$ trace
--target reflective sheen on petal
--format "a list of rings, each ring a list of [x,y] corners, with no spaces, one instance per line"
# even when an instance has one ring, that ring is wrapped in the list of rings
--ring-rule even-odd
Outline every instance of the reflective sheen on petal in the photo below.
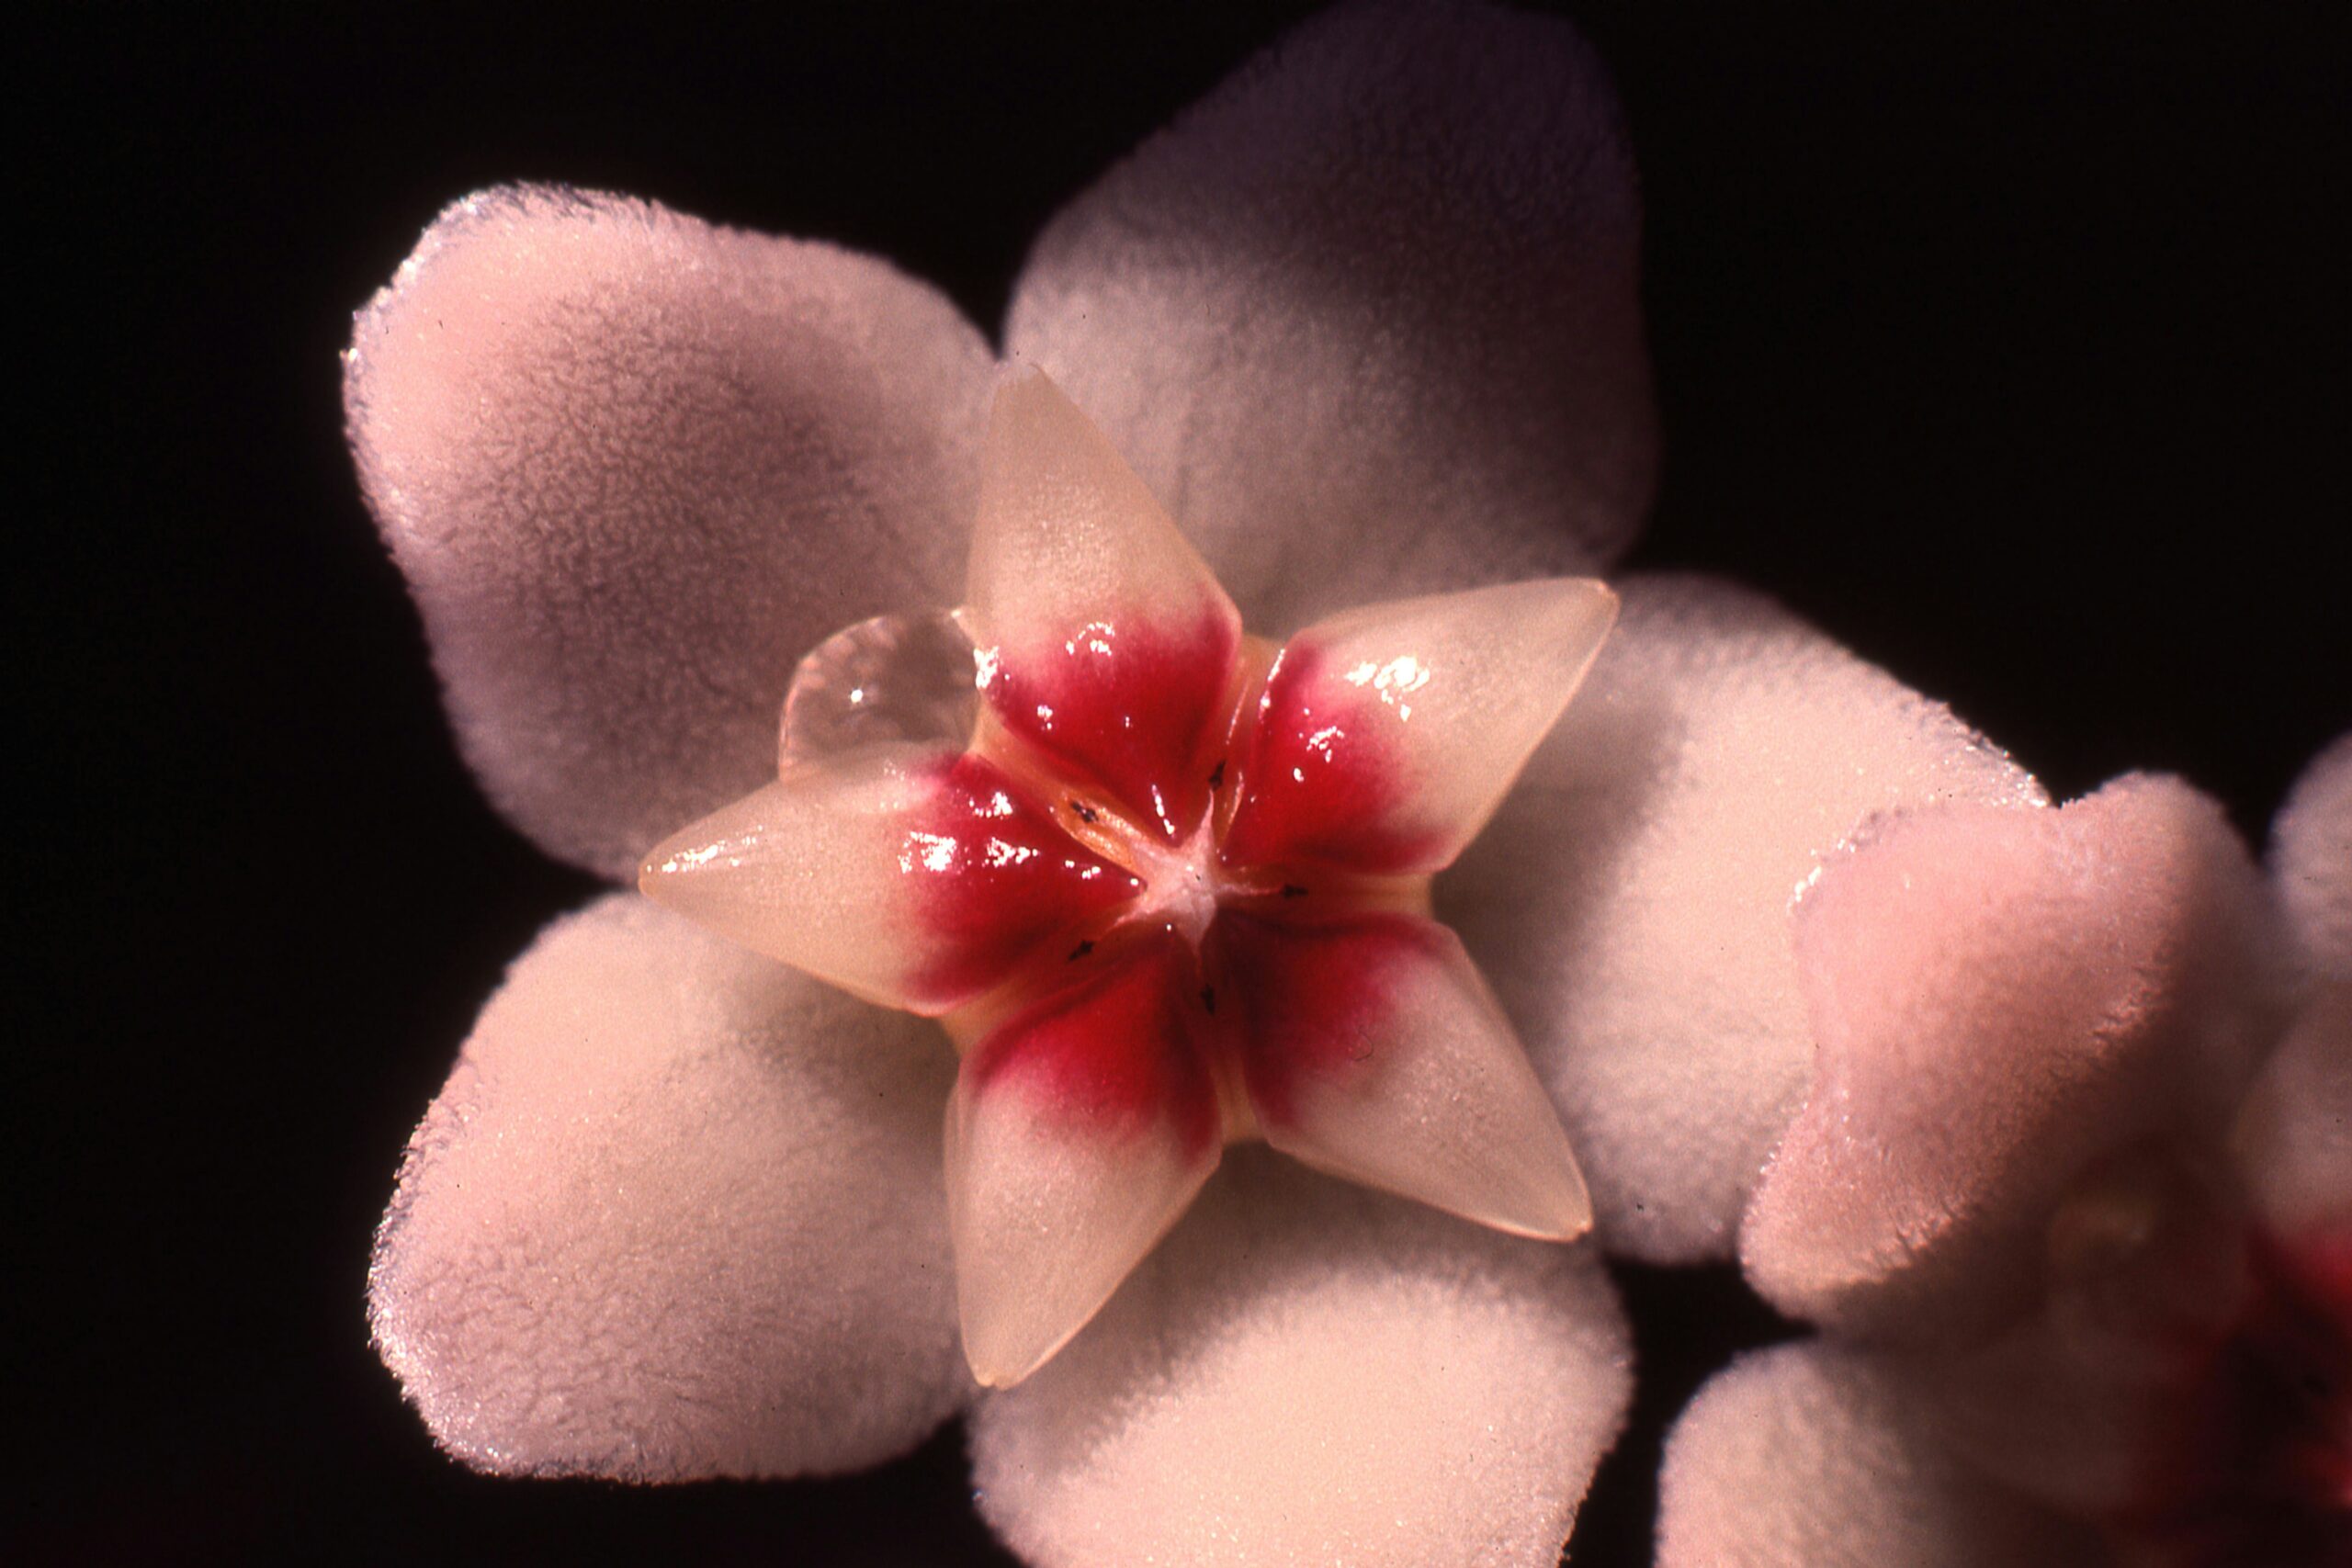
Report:
[[[1781,1309],[1838,1328],[1917,1339],[1983,1333],[2024,1304],[2042,1280],[2044,1236],[2055,1202],[2094,1162],[2143,1139],[2212,1140],[2226,1124],[2278,1021],[2273,921],[2254,864],[2213,803],[2177,780],[2132,774],[2053,813],[1951,805],[1891,818],[1826,871],[1797,908],[1797,955],[1819,1055],[1812,1093],[1763,1175],[1741,1236],[1741,1256],[1753,1283]]]
[[[555,186],[481,192],[447,210],[356,321],[344,385],[351,440],[369,506],[418,604],[464,756],[501,810],[552,854],[621,879],[661,836],[771,776],[778,711],[794,661],[850,619],[949,600],[974,498],[990,361],[985,343],[945,299],[880,261],[833,247],[719,229],[648,203]]]
[[[933,1026],[876,1010],[708,935],[632,895],[615,895],[550,927],[515,964],[411,1142],[368,1273],[369,1318],[379,1349],[441,1446],[471,1466],[503,1473],[599,1475],[644,1482],[844,1472],[895,1458],[956,1410],[970,1389],[956,1347],[936,1120],[951,1075]]]
[[[944,1012],[1002,982],[1023,959],[1050,948],[1136,894],[1136,880],[1070,840],[1023,788],[983,758],[937,747],[875,746],[800,769],[695,824],[655,849],[640,877],[646,895],[732,940],[870,999],[929,1014]]]
[[[1162,1568],[1555,1568],[1596,1463],[1613,1439],[1632,1389],[1630,1337],[1593,1251],[1499,1235],[1399,1200],[1326,1179],[1261,1148],[1238,1146],[1190,1213],[1083,1336],[1021,1387],[981,1401],[971,1435],[977,1503],[1023,1560],[1042,1568],[1149,1562]]]
[[[1746,1354],[1703,1385],[1670,1431],[1660,1482],[1657,1568],[2053,1568],[2109,1561],[2098,1540],[1972,1471],[1941,1443],[1918,1392],[1887,1366],[1860,1354],[1810,1340]]]
[[[1513,1234],[1567,1240],[1590,1228],[1590,1204],[1566,1134],[1510,1026],[1452,932],[1430,920],[1391,914],[1360,915],[1309,924],[1227,911],[1211,931],[1210,965],[1230,1004],[1249,1094],[1261,1129],[1271,1146],[1331,1174],[1376,1186]]]
[[[1477,834],[1581,682],[1616,615],[1616,595],[1589,579],[1561,579],[1504,586],[1369,607],[1333,617],[1302,632],[1283,649],[1272,670],[1242,755],[1240,806],[1225,840],[1225,859],[1236,865],[1310,863],[1375,874],[1427,874],[1444,867]]]
[[[1092,977],[1019,1012],[979,1041],[967,1056],[948,1113],[947,1179],[965,1347],[976,1377],[990,1387],[1017,1383],[1076,1334],[1183,1212],[1218,1162],[1221,1147],[1216,1100],[1202,1048],[1198,967],[1189,949],[1171,938],[1157,935],[1110,955]]]
[[[1001,380],[989,435],[965,611],[978,649],[986,703],[998,722],[1081,781],[1104,788],[1136,822],[1157,826],[1171,841],[1184,838],[1202,818],[1238,675],[1240,619],[1213,575],[1112,446],[1041,372],[1012,369]]]
[[[1097,420],[1214,561],[1255,630],[1277,636],[1351,604],[1596,569],[1621,551],[1637,528],[1654,486],[1656,434],[1638,293],[1638,200],[1614,96],[1596,56],[1567,24],[1483,5],[1339,6],[1283,39],[1111,171],[1046,228],[1019,281],[1005,333],[1009,353],[1048,369]]]

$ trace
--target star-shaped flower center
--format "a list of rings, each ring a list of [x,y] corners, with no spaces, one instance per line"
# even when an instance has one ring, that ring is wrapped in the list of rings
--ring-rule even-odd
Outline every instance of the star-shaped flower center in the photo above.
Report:
[[[1588,579],[1521,583],[1358,610],[1316,624],[1280,647],[1245,636],[1233,604],[1135,473],[1041,373],[1010,375],[997,398],[962,623],[975,648],[978,718],[956,741],[872,743],[805,763],[655,850],[641,878],[649,895],[733,938],[876,1001],[941,1018],[964,1057],[947,1122],[949,1198],[967,1352],[983,1382],[1017,1382],[1076,1333],[1188,1205],[1227,1143],[1258,1136],[1308,1164],[1520,1234],[1567,1239],[1588,1228],[1590,1206],[1566,1137],[1506,1019],[1452,932],[1430,918],[1430,881],[1476,835],[1579,682],[1614,615],[1614,595]]]

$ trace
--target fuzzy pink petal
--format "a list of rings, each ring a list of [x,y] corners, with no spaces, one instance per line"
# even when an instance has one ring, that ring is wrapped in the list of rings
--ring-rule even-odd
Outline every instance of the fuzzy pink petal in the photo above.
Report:
[[[1760,1183],[1741,1237],[1749,1279],[1781,1309],[1840,1329],[1925,1338],[1981,1333],[2022,1305],[2040,1284],[2052,1206],[2095,1161],[2143,1139],[2211,1140],[2226,1122],[2277,1023],[2267,901],[2254,864],[2213,803],[2177,780],[2132,774],[2053,813],[1955,805],[1894,817],[1827,870],[1797,910],[1799,965],[1818,1050],[1815,1087]]]
[[[1025,1384],[983,1402],[971,1437],[979,1507],[1018,1553],[1041,1568],[1147,1562],[1167,1568],[1346,1562],[1352,1568],[1553,1568],[1597,1461],[1613,1438],[1631,1393],[1630,1342],[1609,1285],[1589,1250],[1513,1239],[1311,1174],[1263,1150],[1238,1146],[1190,1214],[1086,1332]]]
[[[2239,1145],[2264,1218],[2279,1236],[2294,1241],[2327,1234],[2352,1237],[2352,733],[2326,747],[2299,778],[2273,825],[2267,868],[2303,966],[2301,1004],[2287,1037],[2270,1058],[2248,1100],[2239,1129]]]
[[[509,974],[411,1144],[369,1275],[370,1316],[379,1348],[442,1446],[486,1471],[657,1481],[848,1471],[901,1453],[957,1408],[971,1386],[958,1352],[938,1144],[938,1111],[952,1081],[951,1056],[933,1026],[876,1010],[709,936],[633,896],[617,895],[551,927]]]
[[[1817,1342],[1803,1342],[1744,1355],[1701,1389],[1669,1434],[1661,1478],[1657,1568],[2077,1568],[2105,1561],[2098,1540],[1967,1468],[1940,1441],[1922,1398],[1885,1364]]]
[[[421,608],[460,746],[499,807],[552,854],[621,878],[657,838],[772,775],[780,704],[797,658],[842,626],[877,613],[951,603],[973,499],[990,360],[981,339],[942,297],[877,261],[832,247],[725,231],[642,202],[548,187],[510,187],[469,197],[446,212],[357,321],[345,377],[351,437],[368,502]]]
[[[1603,1240],[1612,1248],[1659,1262],[1727,1256],[1755,1175],[1805,1091],[1812,1053],[1791,948],[1788,906],[1799,885],[1870,813],[1946,797],[2029,804],[2043,798],[2033,781],[1958,720],[1761,597],[1700,578],[1623,581],[1623,612],[1579,694],[1484,835],[1438,883],[1439,904],[1510,1013],[1560,1108],[1589,1182]]]
[[[2299,943],[2313,974],[2332,983],[2352,986],[2352,734],[2346,734],[2322,751],[2298,780],[2274,824],[2269,856],[2271,871]]]
[[[2248,1096],[2238,1131],[2239,1143],[2261,1213],[2280,1238],[2295,1240],[2334,1234],[2340,1247],[2352,1240],[2352,982],[2314,987]]]
[[[1407,3],[1341,7],[1285,38],[1107,175],[1045,230],[1019,283],[1006,334],[1010,353],[1046,367],[1104,429],[1201,546],[1256,630],[1279,634],[1335,608],[1408,593],[1588,570],[1612,558],[1632,536],[1653,490],[1656,440],[1637,294],[1638,206],[1613,95],[1590,51],[1566,25],[1479,6]]]

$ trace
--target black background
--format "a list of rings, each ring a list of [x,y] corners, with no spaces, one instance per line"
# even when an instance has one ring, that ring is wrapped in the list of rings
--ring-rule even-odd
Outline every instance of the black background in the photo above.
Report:
[[[328,19],[118,11],[19,34],[17,156],[37,232],[13,248],[17,392],[36,405],[10,468],[10,773],[32,787],[16,812],[13,1212],[28,1226],[7,1268],[12,1425],[40,1454],[17,1475],[18,1561],[659,1561],[948,1564],[1003,1561],[966,1505],[960,1432],[951,1427],[910,1461],[850,1482],[647,1491],[480,1480],[437,1457],[365,1343],[365,1250],[404,1138],[504,963],[545,919],[591,891],[503,829],[476,796],[444,733],[416,621],[366,518],[341,446],[337,355],[358,306],[446,200],[492,181],[552,178],[644,194],[717,220],[840,240],[898,259],[993,325],[1030,235],[1062,199],[1298,13],[1300,6],[767,6],[749,24],[651,5],[632,17],[444,23],[412,6]],[[1668,441],[1664,495],[1634,565],[1702,566],[1759,583],[1990,732],[2066,795],[2132,766],[2177,769],[2207,784],[2256,837],[2302,761],[2352,720],[2344,560],[2344,52],[2313,6],[1679,7],[1628,2],[1573,7],[1617,73],[1646,185],[1648,308]],[[1634,1429],[1601,1473],[1575,1561],[1645,1563],[1656,1446],[1666,1418],[1727,1348],[1778,1332],[1725,1276],[1627,1271],[1645,1371]]]

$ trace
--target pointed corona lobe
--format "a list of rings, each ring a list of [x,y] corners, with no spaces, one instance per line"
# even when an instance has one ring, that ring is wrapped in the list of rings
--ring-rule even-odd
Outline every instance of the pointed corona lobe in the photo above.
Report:
[[[1227,858],[1238,863],[1316,863],[1377,874],[1427,874],[1442,869],[1476,836],[1577,689],[1615,616],[1616,595],[1595,580],[1560,579],[1465,592],[1358,610],[1309,627],[1286,646],[1270,674],[1243,767],[1241,804],[1224,844]]]
[[[1091,979],[1034,1005],[987,1035],[967,1057],[949,1112],[947,1177],[964,1338],[972,1369],[982,1383],[999,1387],[1023,1379],[1081,1328],[1183,1212],[1218,1161],[1221,1149],[1216,1094],[1196,1032],[1197,963],[1184,943],[1160,935],[1115,958]]]
[[[1216,579],[1114,448],[1041,373],[1015,369],[1001,384],[990,424],[966,608],[982,660],[983,694],[997,722],[1072,776],[1106,793],[1134,818],[1177,840],[1200,822],[1238,669],[1240,619]]]
[[[986,759],[943,749],[890,745],[854,751],[834,761],[802,768],[676,835],[650,856],[640,880],[649,897],[734,940],[875,1001],[928,1014],[943,1013],[1004,981],[1021,962],[1136,893],[1137,880],[1069,839],[1023,787]]]

